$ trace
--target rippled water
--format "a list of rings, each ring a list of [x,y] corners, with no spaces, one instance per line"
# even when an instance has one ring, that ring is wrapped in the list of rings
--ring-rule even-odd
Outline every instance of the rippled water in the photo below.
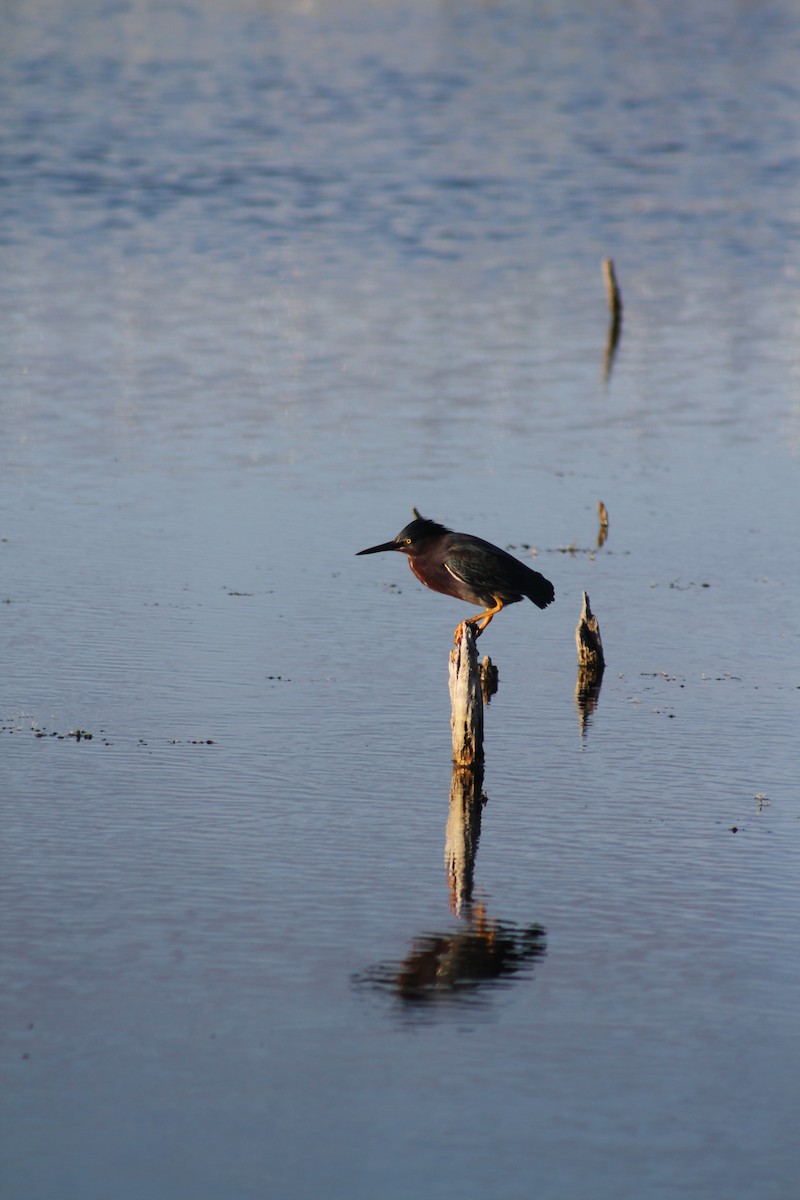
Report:
[[[9,1197],[498,1197],[790,1197],[798,1179],[798,704],[798,279],[800,275],[800,15],[793,4],[376,3],[64,4],[43,0],[0,13],[1,505],[3,1194]],[[453,625],[470,610],[420,588],[399,557],[354,558],[407,523],[411,508],[509,547],[554,581],[558,601],[544,613],[522,604],[499,616],[480,644],[499,667],[499,688],[486,712],[485,806],[459,808],[451,788],[447,659]],[[599,618],[608,665],[596,708],[583,726],[575,702],[575,627],[585,589]],[[625,301],[621,341],[607,363],[608,312],[600,262],[613,256]],[[607,541],[598,548],[598,500],[611,514]]]

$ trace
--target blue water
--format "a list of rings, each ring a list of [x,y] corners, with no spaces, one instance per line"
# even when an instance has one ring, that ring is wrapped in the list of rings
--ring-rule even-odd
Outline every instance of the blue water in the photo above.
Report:
[[[64,4],[43,0],[0,13],[0,430],[0,588],[2,1191],[9,1199],[397,1197],[789,1199],[798,1179],[800,953],[797,560],[800,31],[796,5],[413,3]],[[486,794],[467,900],[452,868],[466,835],[452,815],[447,663],[453,627],[470,609],[422,589],[398,556],[354,557],[407,523],[411,508],[510,548],[555,582],[557,601],[544,613],[521,603],[497,618],[479,645],[499,667],[499,690],[486,711]],[[575,701],[575,629],[585,589],[599,618],[608,664],[596,709],[583,723]],[[624,296],[622,336],[611,364],[601,260],[613,256]],[[598,500],[610,511],[609,539],[598,549]]]

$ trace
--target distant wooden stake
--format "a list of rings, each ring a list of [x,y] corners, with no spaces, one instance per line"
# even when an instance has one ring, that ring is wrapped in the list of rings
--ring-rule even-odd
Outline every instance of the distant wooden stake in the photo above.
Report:
[[[603,274],[607,289],[610,314],[610,319],[607,340],[604,357],[604,378],[607,383],[610,378],[611,372],[621,333],[623,304],[612,258],[605,258],[602,264]]]
[[[598,501],[597,508],[600,523],[597,538],[597,547],[602,548],[606,541],[608,536],[609,520],[608,512],[606,507],[602,501]]]
[[[621,322],[623,308],[621,294],[616,275],[613,259],[605,258],[602,264],[603,273],[608,295],[609,308],[612,320],[616,322]]]
[[[483,701],[481,689],[481,676],[477,654],[475,632],[471,625],[465,622],[456,630],[456,643],[450,655],[449,674],[453,760],[457,766],[475,768],[483,763]]]

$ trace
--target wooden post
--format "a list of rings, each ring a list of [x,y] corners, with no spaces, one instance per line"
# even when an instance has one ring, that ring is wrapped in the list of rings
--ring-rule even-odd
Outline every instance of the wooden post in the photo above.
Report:
[[[483,701],[481,689],[481,675],[478,663],[475,634],[473,626],[464,621],[456,631],[455,645],[450,655],[449,672],[449,685],[451,701],[451,720],[453,759],[455,766],[475,768],[483,763]]]
[[[472,900],[474,862],[480,833],[484,754],[483,748],[484,704],[497,689],[497,670],[487,656],[479,665],[474,626],[464,621],[456,631],[454,649],[450,653],[449,670],[453,764],[449,816],[447,826],[445,856],[450,884],[451,909],[459,914]]]

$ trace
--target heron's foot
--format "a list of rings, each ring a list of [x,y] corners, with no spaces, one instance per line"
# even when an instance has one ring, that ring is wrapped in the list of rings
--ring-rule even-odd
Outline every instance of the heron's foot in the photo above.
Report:
[[[458,645],[462,638],[466,626],[470,626],[476,639],[479,637],[486,625],[480,625],[479,622],[483,614],[478,615],[480,616],[464,619],[456,628],[454,635],[454,644]]]

